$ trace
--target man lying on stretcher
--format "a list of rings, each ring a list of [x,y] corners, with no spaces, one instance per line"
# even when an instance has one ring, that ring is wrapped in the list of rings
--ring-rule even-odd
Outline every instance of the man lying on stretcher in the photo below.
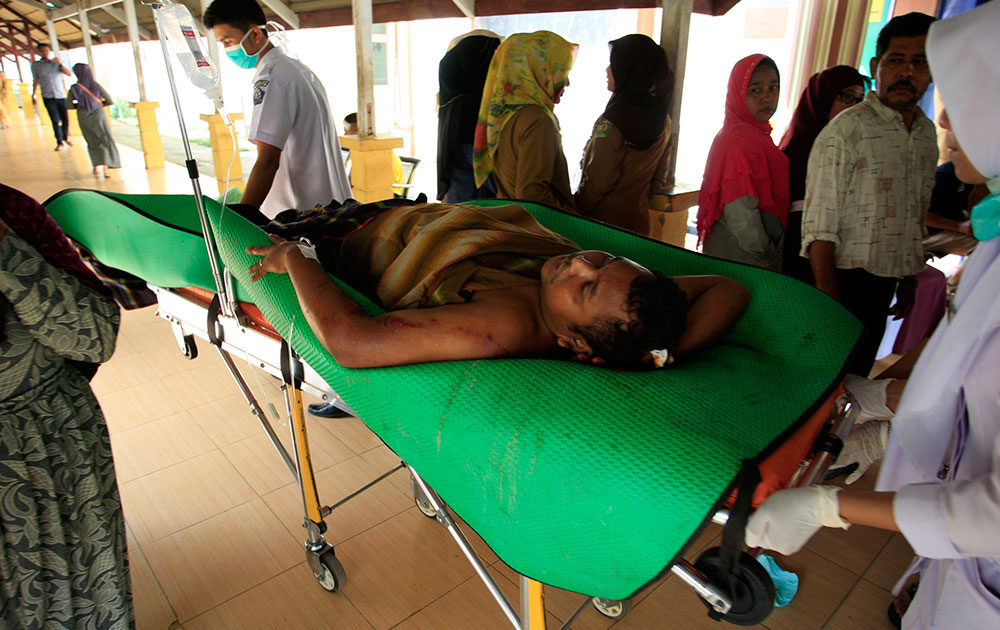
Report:
[[[389,202],[361,205],[349,200],[344,206],[297,213],[294,222],[266,224],[274,246],[247,247],[248,253],[264,257],[248,269],[254,281],[268,273],[289,273],[305,317],[321,343],[339,364],[348,367],[371,367],[451,360],[511,357],[562,358],[627,369],[643,369],[665,364],[715,342],[733,326],[749,304],[749,292],[735,280],[718,276],[668,277],[623,258],[599,251],[580,251],[576,244],[542,226],[521,206],[484,207]],[[324,269],[371,297],[388,312],[370,317],[329,278]],[[315,247],[281,238],[275,232],[289,238],[308,236]]]

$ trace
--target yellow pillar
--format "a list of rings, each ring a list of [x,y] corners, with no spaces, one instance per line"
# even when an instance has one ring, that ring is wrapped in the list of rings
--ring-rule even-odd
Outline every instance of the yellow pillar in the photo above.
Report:
[[[223,116],[217,114],[201,114],[200,119],[208,123],[213,157],[214,172],[220,194],[225,194],[227,175],[231,186],[235,186],[241,192],[244,188],[241,161],[238,150],[238,133],[234,124],[233,131],[236,139],[237,149],[234,159],[233,138],[223,120]],[[241,113],[230,114],[230,119],[234,122],[243,118]],[[228,168],[232,161],[232,169]]]
[[[7,108],[9,112],[16,112],[18,108],[16,95],[15,94],[15,83],[13,79],[6,79],[7,89]]]
[[[392,153],[393,148],[403,148],[403,139],[384,134],[364,137],[354,136],[340,136],[341,147],[350,150],[351,168],[351,183],[353,195],[359,202],[366,203],[393,198]]]
[[[22,108],[26,117],[31,119],[35,114],[34,107],[31,100],[32,96],[31,91],[31,84],[25,84],[23,83],[18,86],[21,99]]]
[[[650,197],[651,231],[651,237],[679,247],[684,247],[687,230],[688,210],[697,204],[699,190],[694,187],[682,184],[675,184],[672,188],[660,191]]]
[[[159,169],[164,167],[164,157],[161,137],[159,133],[155,110],[160,103],[153,101],[130,102],[131,107],[136,111],[146,169]]]

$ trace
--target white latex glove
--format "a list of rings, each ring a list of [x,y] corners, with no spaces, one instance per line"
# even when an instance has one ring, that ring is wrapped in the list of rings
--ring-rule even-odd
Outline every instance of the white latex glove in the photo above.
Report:
[[[849,373],[843,381],[843,387],[854,397],[860,412],[854,424],[861,424],[874,419],[887,419],[894,417],[894,412],[886,406],[887,396],[886,392],[888,385],[896,379],[879,379],[875,380],[863,378]]]
[[[854,427],[844,442],[843,448],[839,456],[830,467],[832,469],[844,467],[857,463],[857,469],[847,477],[846,482],[849,486],[860,478],[872,464],[883,456],[886,449],[891,422],[887,421],[873,421]]]
[[[847,529],[851,524],[839,517],[839,502],[837,494],[841,489],[834,486],[813,486],[776,491],[750,516],[745,533],[746,544],[750,547],[759,547],[773,550],[786,555],[798,552],[815,533],[823,526]]]

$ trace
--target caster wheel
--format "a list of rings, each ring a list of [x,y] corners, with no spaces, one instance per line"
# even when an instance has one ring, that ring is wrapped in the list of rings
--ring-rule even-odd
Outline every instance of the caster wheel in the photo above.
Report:
[[[626,616],[631,609],[632,603],[632,599],[620,600],[613,600],[593,597],[591,601],[595,609],[604,616],[613,619],[620,619]]]
[[[427,498],[419,488],[411,475],[410,480],[411,489],[414,499],[414,501],[420,512],[429,518],[436,518],[438,513]]]
[[[183,338],[184,344],[182,352],[183,352],[183,356],[189,360],[194,360],[198,355],[197,346],[193,335],[185,335]]]
[[[342,565],[336,557],[333,549],[329,549],[318,556],[323,570],[322,574],[314,574],[317,580],[322,587],[329,592],[336,592],[342,588],[346,581],[346,573]]]
[[[736,584],[732,609],[721,618],[736,625],[749,626],[755,625],[766,619],[774,607],[775,593],[773,582],[763,567],[756,559],[745,552],[741,552],[735,568]],[[707,550],[699,557],[694,566],[711,581],[721,588],[725,589],[720,576],[720,549],[716,547]],[[709,609],[713,610],[708,602],[701,600]]]

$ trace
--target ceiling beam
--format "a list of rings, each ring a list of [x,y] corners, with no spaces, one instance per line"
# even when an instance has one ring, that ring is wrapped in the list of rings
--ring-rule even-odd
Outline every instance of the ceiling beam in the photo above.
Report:
[[[30,26],[28,38],[30,42],[34,39],[30,36],[30,30],[38,31],[41,35],[41,40],[48,41],[49,35],[48,30],[39,23],[34,22],[21,13],[10,6],[10,0],[5,0],[4,3],[3,9],[15,15],[22,21]],[[61,45],[66,46],[65,42],[59,41]]]
[[[70,18],[79,14],[81,8],[76,4],[71,4],[60,8],[49,11],[49,18],[54,21]],[[121,0],[85,0],[82,4],[84,9],[88,11],[112,5],[121,2]]]
[[[281,0],[261,0],[262,4],[273,11],[279,17],[292,29],[296,29],[300,28],[300,20],[298,15]],[[351,9],[347,6],[346,10],[350,13]]]
[[[109,5],[102,7],[102,10],[121,23],[128,26],[128,21],[124,11],[113,6]],[[139,36],[143,39],[151,40],[156,38],[146,29],[137,26]]]
[[[475,0],[453,0],[454,3],[465,16],[471,19],[475,18]]]
[[[12,2],[18,3],[35,9],[44,10],[48,10],[50,7],[43,3],[35,0],[9,0]]]

